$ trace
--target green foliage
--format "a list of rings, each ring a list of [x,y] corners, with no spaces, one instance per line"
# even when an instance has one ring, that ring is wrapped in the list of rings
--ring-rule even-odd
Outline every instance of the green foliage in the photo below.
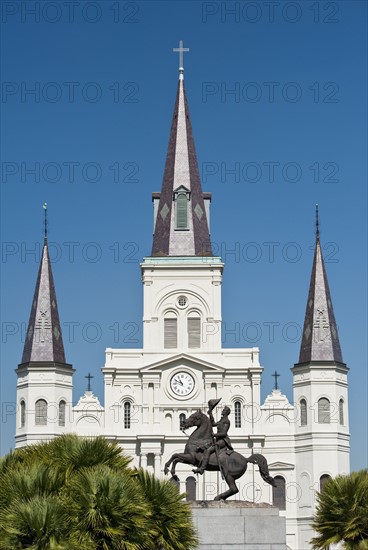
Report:
[[[11,452],[0,461],[0,550],[16,550],[26,548],[34,550],[159,550],[191,550],[196,548],[196,539],[191,520],[190,510],[173,484],[167,481],[161,481],[146,472],[129,469],[130,459],[124,455],[118,444],[109,442],[103,438],[83,438],[73,435],[65,435],[48,442],[34,445]]]
[[[97,548],[133,550],[144,547],[147,542],[147,548],[153,547],[148,543],[156,534],[152,521],[149,507],[140,488],[131,475],[122,475],[105,465],[84,468],[76,473],[69,488],[68,497],[71,502],[71,512],[75,519],[75,529],[78,535],[89,532]]]
[[[141,469],[137,473],[136,478],[140,485],[150,506],[153,520],[157,528],[156,544],[156,548],[164,547],[164,550],[191,550],[197,548],[197,538],[193,527],[189,505],[182,500],[185,495],[180,494],[176,486],[170,480],[160,480],[151,475],[146,471]]]
[[[358,472],[353,472],[349,475],[340,475],[328,481],[317,497],[318,502],[316,514],[312,526],[320,534],[312,540],[313,549],[317,550],[326,548],[330,545],[342,542],[347,550],[368,550],[368,473],[366,469]]]

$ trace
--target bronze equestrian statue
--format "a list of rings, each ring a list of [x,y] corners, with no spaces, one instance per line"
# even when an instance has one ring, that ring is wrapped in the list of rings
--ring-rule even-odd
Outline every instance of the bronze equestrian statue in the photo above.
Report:
[[[177,462],[197,466],[192,472],[201,474],[205,471],[220,471],[228,486],[228,490],[216,496],[214,500],[224,500],[239,492],[235,480],[239,479],[246,471],[248,462],[258,465],[261,478],[271,485],[276,486],[274,479],[269,474],[266,458],[260,454],[253,454],[247,458],[233,450],[228,434],[230,423],[229,417],[230,411],[229,407],[224,407],[220,421],[215,422],[212,412],[221,399],[208,401],[209,408],[207,417],[200,409],[194,413],[182,423],[181,430],[196,426],[196,430],[190,435],[183,453],[175,453],[165,465],[164,473],[168,474],[170,465],[172,464],[170,472],[173,478],[177,479],[175,469]],[[217,427],[217,434],[213,434],[213,427]]]

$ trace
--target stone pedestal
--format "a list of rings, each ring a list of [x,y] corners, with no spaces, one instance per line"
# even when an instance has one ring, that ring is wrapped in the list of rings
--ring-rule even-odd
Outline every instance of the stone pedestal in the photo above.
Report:
[[[192,507],[193,521],[199,537],[199,550],[286,550],[286,531],[285,518],[279,516],[279,509],[266,503],[254,503],[243,501],[196,501],[191,503]]]

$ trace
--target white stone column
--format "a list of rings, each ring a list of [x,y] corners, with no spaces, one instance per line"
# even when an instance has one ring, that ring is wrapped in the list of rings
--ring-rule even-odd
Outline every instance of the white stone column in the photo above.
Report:
[[[147,454],[141,454],[141,458],[140,463],[141,468],[146,469],[147,469]]]
[[[161,455],[160,453],[156,453],[154,456],[154,473],[156,477],[160,477],[161,475]]]

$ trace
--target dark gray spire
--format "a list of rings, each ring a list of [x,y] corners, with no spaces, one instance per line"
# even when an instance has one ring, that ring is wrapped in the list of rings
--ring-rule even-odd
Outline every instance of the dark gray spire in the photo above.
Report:
[[[321,248],[320,241],[318,210],[318,204],[316,210],[316,240],[314,258],[305,317],[299,361],[299,363],[314,361],[326,361],[343,362],[330,291]]]
[[[211,256],[212,252],[210,240],[209,227],[205,204],[205,199],[208,203],[211,196],[207,193],[203,195],[187,100],[184,85],[183,75],[181,71],[179,80],[172,122],[161,193],[154,193],[153,198],[157,200],[152,256]]]
[[[42,255],[31,310],[23,353],[22,363],[35,362],[51,362],[66,363],[55,290],[46,237],[45,236]]]

